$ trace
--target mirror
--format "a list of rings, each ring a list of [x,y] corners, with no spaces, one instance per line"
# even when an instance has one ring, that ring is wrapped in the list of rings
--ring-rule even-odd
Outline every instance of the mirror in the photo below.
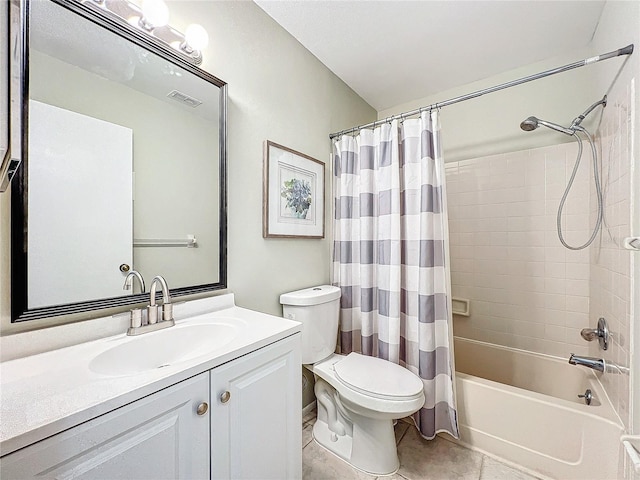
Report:
[[[9,87],[10,79],[8,69],[3,69],[0,79],[0,192],[5,191],[9,183],[8,173],[10,164],[9,137],[10,136],[9,123],[8,119],[10,114],[9,103]],[[0,39],[0,65],[9,65],[9,37],[8,33],[9,29],[9,2],[3,2],[0,5],[0,32],[3,32],[3,38]]]
[[[128,271],[138,270],[149,283],[156,274],[165,277],[174,297],[226,287],[226,84],[189,63],[163,44],[126,23],[118,23],[88,5],[69,0],[40,0],[26,3],[21,17],[27,34],[23,36],[23,77],[24,93],[22,101],[22,160],[12,187],[12,301],[13,321],[61,315],[148,301],[135,281],[135,290],[122,290]]]

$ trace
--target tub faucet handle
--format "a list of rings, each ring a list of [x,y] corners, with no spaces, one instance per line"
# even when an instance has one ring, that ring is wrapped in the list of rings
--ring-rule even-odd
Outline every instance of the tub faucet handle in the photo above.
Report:
[[[586,328],[581,330],[581,337],[587,341],[592,341],[597,338],[599,342],[600,346],[603,350],[608,350],[609,332],[607,323],[605,319],[601,317],[598,321],[596,329]]]

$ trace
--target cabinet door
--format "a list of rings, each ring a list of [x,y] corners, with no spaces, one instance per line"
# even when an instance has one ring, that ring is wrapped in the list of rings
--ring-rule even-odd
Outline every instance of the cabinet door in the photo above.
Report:
[[[211,371],[212,391],[212,433],[212,479],[275,479],[280,480],[301,478],[301,365],[299,333],[288,338],[228,363]]]
[[[0,459],[0,468],[3,480],[40,478],[55,479],[151,479],[208,479],[210,472],[209,451],[209,413],[199,416],[196,411],[199,403],[208,402],[209,390],[209,372],[187,380],[11,454]]]

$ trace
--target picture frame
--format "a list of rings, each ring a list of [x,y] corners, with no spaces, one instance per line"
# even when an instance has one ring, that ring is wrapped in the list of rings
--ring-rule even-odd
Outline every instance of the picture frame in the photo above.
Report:
[[[263,186],[263,238],[297,238],[320,239],[325,237],[325,227],[324,192],[325,188],[324,163],[309,156],[266,139],[264,143]]]

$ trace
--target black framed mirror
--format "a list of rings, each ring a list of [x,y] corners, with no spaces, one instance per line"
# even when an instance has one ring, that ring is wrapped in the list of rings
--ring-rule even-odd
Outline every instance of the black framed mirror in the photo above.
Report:
[[[10,109],[9,96],[10,80],[9,69],[5,67],[0,75],[0,193],[7,189],[10,182],[12,167],[11,153],[9,148],[10,140]],[[10,2],[3,2],[0,6],[0,64],[8,66],[10,57],[10,36],[9,34]]]
[[[148,282],[158,274],[166,279],[173,297],[226,288],[226,83],[190,63],[172,48],[124,21],[99,11],[92,3],[73,0],[22,0],[17,18],[11,18],[12,35],[20,39],[21,58],[19,74],[23,92],[21,100],[21,161],[12,184],[12,322],[17,322],[148,302],[148,293],[123,289],[125,277],[132,269],[141,273]]]

